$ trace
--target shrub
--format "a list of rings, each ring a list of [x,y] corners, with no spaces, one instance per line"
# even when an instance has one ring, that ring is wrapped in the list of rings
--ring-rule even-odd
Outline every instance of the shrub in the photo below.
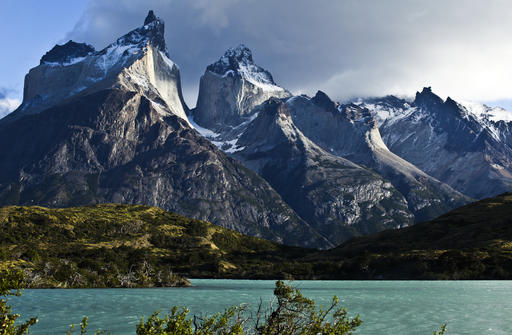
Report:
[[[245,306],[233,307],[213,316],[188,318],[188,309],[173,308],[171,313],[161,317],[156,312],[145,321],[143,319],[137,327],[137,335],[250,335],[315,335],[319,334],[326,335],[350,335],[362,322],[358,316],[353,319],[347,318],[347,309],[338,307],[339,299],[334,297],[330,306],[326,309],[317,309],[314,300],[305,298],[299,290],[278,280],[274,292],[274,300],[267,312],[263,312],[260,304],[255,318],[249,317]],[[252,321],[253,327],[246,325]],[[333,321],[328,321],[330,317]]]
[[[7,296],[21,296],[21,284],[23,280],[23,273],[19,270],[14,270],[8,269],[0,271],[0,334],[5,335],[21,335],[29,332],[29,327],[38,322],[37,318],[33,318],[20,325],[15,325],[16,320],[18,319],[20,315],[11,313],[11,306],[7,304],[8,301]]]

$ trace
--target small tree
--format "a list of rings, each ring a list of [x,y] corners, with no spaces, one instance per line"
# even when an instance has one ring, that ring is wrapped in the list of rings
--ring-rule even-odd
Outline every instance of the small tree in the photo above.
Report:
[[[259,335],[272,335],[276,334],[289,335],[299,334],[302,335],[315,335],[319,334],[326,335],[350,335],[362,322],[357,315],[355,319],[347,319],[347,308],[338,308],[339,300],[335,295],[330,305],[326,310],[321,308],[317,310],[314,300],[305,298],[298,289],[286,284],[282,281],[277,281],[274,293],[277,303],[276,307],[271,306],[271,311],[266,316],[264,322],[260,324],[260,315],[258,315],[256,327],[256,333]],[[332,321],[328,321],[329,315],[332,315]]]
[[[446,331],[446,324],[443,324],[441,327],[440,331],[438,332],[434,331],[433,334],[434,335],[444,335]]]
[[[7,269],[7,270],[0,270],[0,334],[5,335],[21,335],[29,332],[29,327],[38,322],[37,318],[32,318],[24,323],[19,325],[15,325],[16,320],[18,319],[20,315],[11,313],[11,306],[7,304],[8,301],[7,296],[21,296],[21,286],[23,279],[23,273],[21,270]]]

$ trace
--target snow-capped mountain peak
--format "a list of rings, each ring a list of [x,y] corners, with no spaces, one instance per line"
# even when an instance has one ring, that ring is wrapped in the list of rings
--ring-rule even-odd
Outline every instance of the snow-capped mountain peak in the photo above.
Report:
[[[56,45],[41,58],[40,64],[54,66],[69,66],[84,61],[88,57],[94,57],[96,56],[103,57],[103,62],[102,67],[110,66],[132,54],[136,54],[143,50],[150,44],[169,57],[164,37],[164,22],[155,16],[153,11],[150,10],[144,22],[143,26],[131,31],[103,49],[99,51],[95,51],[94,47],[85,43],[78,43],[71,40],[62,45]]]
[[[223,77],[239,75],[239,76],[265,91],[283,91],[284,89],[278,86],[274,81],[271,73],[254,63],[251,50],[243,44],[241,44],[236,47],[228,49],[218,61],[208,66],[206,70]]]
[[[252,51],[243,44],[241,44],[236,47],[234,47],[227,49],[222,57],[216,62],[208,66],[207,70],[218,74],[223,75],[230,71],[238,71],[240,65],[255,65],[252,56]],[[270,79],[273,83],[272,77],[269,72]]]
[[[480,120],[487,120],[495,122],[503,121],[508,122],[512,121],[512,112],[508,111],[501,107],[490,107],[485,104],[476,102],[466,101],[460,101],[459,105],[467,110],[471,114]]]
[[[379,120],[379,130],[386,145],[394,153],[412,163],[428,174],[451,186],[461,192],[474,198],[481,198],[509,190],[512,183],[512,164],[510,160],[512,149],[510,138],[512,126],[512,114],[500,108],[492,108],[479,103],[456,101],[449,97],[444,101],[429,88],[425,88],[417,94],[413,103],[402,99],[388,97],[367,99],[360,105],[369,109],[374,117]]]
[[[17,111],[13,112],[9,119],[15,119],[24,115],[38,113],[77,95],[90,94],[97,91],[112,88],[122,88],[143,94],[151,100],[158,96],[163,101],[172,114],[177,115],[187,121],[186,113],[187,109],[182,97],[179,69],[169,58],[164,36],[164,22],[155,16],[154,11],[149,11],[143,25],[127,33],[100,51],[96,51],[90,45],[70,41],[63,45],[54,47],[42,57],[40,65],[32,69],[26,77],[23,103]]]
[[[200,126],[211,130],[217,133],[222,133],[225,140],[233,141],[233,133],[226,138],[226,132],[241,131],[254,115],[255,107],[272,97],[281,98],[287,98],[291,96],[290,92],[275,83],[271,74],[267,71],[254,63],[252,52],[245,45],[241,44],[237,47],[228,49],[219,60],[208,66],[200,81],[200,88],[196,108],[192,113],[195,121]]]
[[[164,21],[155,16],[152,10],[150,10],[144,22],[144,25],[132,31],[118,39],[114,44],[121,45],[132,45],[143,48],[149,43],[162,52],[168,57],[168,51],[166,45],[164,36],[165,26]],[[107,49],[113,45],[106,48]]]

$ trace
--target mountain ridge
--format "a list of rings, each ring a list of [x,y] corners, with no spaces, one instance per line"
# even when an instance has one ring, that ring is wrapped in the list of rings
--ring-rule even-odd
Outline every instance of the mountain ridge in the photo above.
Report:
[[[512,123],[502,120],[493,119],[493,109],[475,104],[464,106],[449,97],[444,101],[429,88],[424,88],[422,92],[418,92],[414,101],[410,102],[397,98],[390,102],[380,98],[374,98],[362,103],[361,106],[369,109],[379,122],[379,127],[384,141],[391,151],[417,166],[424,171],[468,196],[478,199],[511,190],[512,184],[512,173],[511,166],[512,149],[509,135]]]

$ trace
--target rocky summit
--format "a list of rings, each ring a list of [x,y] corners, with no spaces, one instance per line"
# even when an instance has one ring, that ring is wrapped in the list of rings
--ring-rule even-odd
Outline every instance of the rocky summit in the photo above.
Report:
[[[416,222],[433,218],[451,209],[462,205],[469,201],[469,198],[422,171],[417,167],[390,151],[382,139],[376,121],[368,110],[354,104],[334,104],[324,92],[318,92],[312,99],[302,95],[288,100],[286,104],[290,107],[292,118],[297,126],[305,135],[331,154],[346,158],[353,162],[369,168],[378,173],[392,184],[406,199],[409,210],[413,213]]]
[[[502,110],[481,105],[457,102],[450,98],[443,100],[426,87],[411,100],[391,96],[356,100],[352,103],[337,103],[321,90],[312,97],[293,94],[278,84],[270,72],[257,64],[251,50],[245,44],[228,49],[218,60],[207,66],[200,82],[196,107],[190,110],[183,100],[179,67],[171,60],[164,34],[164,22],[150,10],[142,25],[98,51],[88,44],[71,41],[52,48],[26,76],[23,102],[17,110],[0,120],[0,205],[44,205],[52,207],[81,206],[108,202],[150,205],[284,244],[320,248],[330,248],[352,237],[407,226],[434,218],[471,200],[509,190],[512,186],[512,127]]]
[[[229,49],[218,61],[208,66],[200,81],[200,88],[196,107],[192,114],[194,121],[203,127],[216,131],[224,132],[249,120],[253,114],[253,108],[272,97],[284,98],[291,96],[289,92],[275,83],[270,73],[254,63],[251,51],[244,44],[237,47]]]

